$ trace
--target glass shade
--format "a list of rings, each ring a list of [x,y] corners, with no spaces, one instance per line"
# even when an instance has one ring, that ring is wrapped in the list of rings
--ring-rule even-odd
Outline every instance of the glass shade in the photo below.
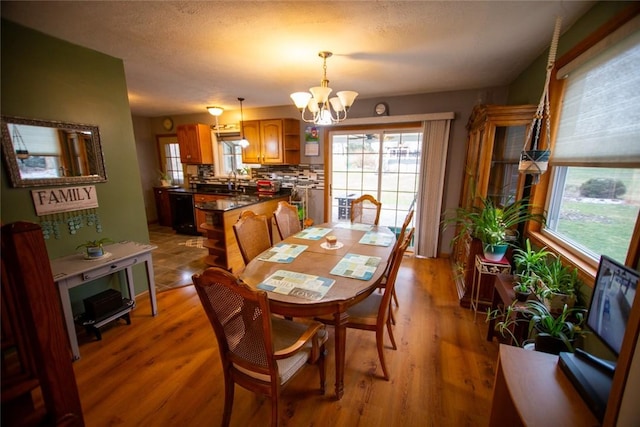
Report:
[[[214,116],[219,116],[223,113],[224,109],[222,107],[212,106],[208,106],[207,109],[210,114]]]
[[[310,91],[313,97],[316,101],[318,104],[326,102],[332,90],[331,88],[324,86],[317,86],[319,87],[314,87],[310,88]]]
[[[309,92],[295,92],[290,95],[295,104],[298,109],[303,110],[308,103],[312,96]]]
[[[345,110],[348,110],[354,102],[356,97],[358,96],[358,93],[354,91],[340,91],[336,94],[345,108]]]
[[[338,97],[333,97],[329,99],[329,100],[334,111],[339,112],[340,112],[344,111],[344,107],[341,101]]]

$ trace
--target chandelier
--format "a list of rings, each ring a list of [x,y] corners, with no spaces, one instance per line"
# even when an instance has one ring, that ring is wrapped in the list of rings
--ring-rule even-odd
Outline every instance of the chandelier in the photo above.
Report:
[[[326,59],[332,56],[332,52],[322,51],[318,54],[323,60],[323,77],[319,86],[313,87],[308,90],[311,92],[295,92],[290,95],[296,106],[300,111],[303,122],[313,123],[319,125],[328,125],[342,121],[347,118],[347,113],[349,109],[358,95],[356,91],[341,91],[336,93],[337,96],[329,98],[332,89],[327,86],[329,82],[326,75]],[[310,119],[306,113],[308,109],[310,116]]]

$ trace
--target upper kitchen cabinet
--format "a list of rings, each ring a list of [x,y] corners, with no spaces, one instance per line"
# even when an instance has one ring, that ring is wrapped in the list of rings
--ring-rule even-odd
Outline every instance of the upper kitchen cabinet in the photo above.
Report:
[[[244,148],[242,154],[243,163],[266,164],[298,164],[300,160],[300,121],[295,119],[274,119],[270,120],[263,120],[247,121],[243,122],[243,130],[244,136],[249,142],[249,146]]]
[[[211,133],[209,126],[204,124],[188,124],[177,126],[177,137],[180,149],[181,162],[185,164],[213,164],[213,155]]]

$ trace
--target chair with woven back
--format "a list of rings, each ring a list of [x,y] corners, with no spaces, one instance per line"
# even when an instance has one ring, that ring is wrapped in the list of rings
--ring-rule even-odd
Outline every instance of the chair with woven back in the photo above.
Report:
[[[271,234],[268,220],[266,216],[261,214],[256,214],[249,210],[242,212],[238,221],[233,226],[234,233],[245,265],[258,255],[268,249],[272,246]]]
[[[271,426],[277,426],[279,418],[278,403],[282,388],[308,363],[314,363],[318,365],[320,380],[320,393],[324,395],[325,385],[324,356],[324,346],[328,335],[324,325],[316,321],[294,321],[280,318],[271,315],[266,291],[253,290],[230,272],[218,267],[210,267],[200,274],[193,275],[192,279],[199,298],[216,335],[224,377],[225,396],[222,426],[228,426],[231,419],[235,384],[256,393],[269,397],[271,401]]]
[[[401,229],[397,237],[394,248],[390,257],[384,274],[380,283],[380,288],[384,288],[386,284],[387,278],[389,274],[393,258],[396,252],[397,247],[399,246],[404,239],[405,235],[414,215],[414,211],[412,208],[407,214],[404,221]],[[397,294],[394,287],[393,300],[396,306],[399,307],[398,299],[397,298]],[[396,324],[392,312],[391,315],[392,323]]]
[[[347,309],[348,316],[346,326],[348,328],[364,330],[375,331],[376,335],[376,342],[378,354],[383,373],[384,379],[388,381],[390,378],[389,373],[384,356],[384,331],[386,326],[393,349],[396,350],[397,346],[393,335],[390,317],[390,304],[398,272],[403,259],[403,255],[410,242],[413,235],[414,229],[411,229],[402,242],[397,248],[388,278],[386,286],[382,294],[374,292],[362,301]],[[327,324],[334,324],[335,320],[332,316],[323,316],[315,319]]]
[[[274,212],[274,217],[277,229],[281,240],[283,240],[292,235],[301,231],[301,226],[298,214],[298,209],[294,206],[285,201],[279,201],[276,209]]]
[[[351,223],[358,223],[378,225],[380,214],[382,204],[371,195],[365,194],[351,201]]]

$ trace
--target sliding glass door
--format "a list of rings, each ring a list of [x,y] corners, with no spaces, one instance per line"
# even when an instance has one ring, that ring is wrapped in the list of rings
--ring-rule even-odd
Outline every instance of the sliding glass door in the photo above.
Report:
[[[380,218],[380,224],[390,227],[395,227],[399,232],[406,215],[413,205],[419,187],[422,145],[422,133],[420,129],[361,131],[335,131],[330,133],[331,147],[331,221],[345,221],[350,219],[350,201],[364,194],[370,194],[383,203]]]

